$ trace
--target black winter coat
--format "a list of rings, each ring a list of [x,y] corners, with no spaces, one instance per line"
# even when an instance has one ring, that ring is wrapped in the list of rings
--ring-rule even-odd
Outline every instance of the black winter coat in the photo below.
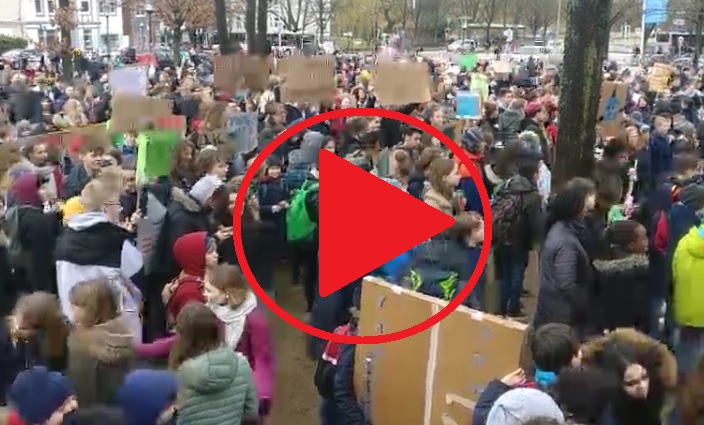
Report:
[[[171,191],[171,200],[167,208],[167,213],[161,228],[157,250],[156,258],[160,260],[156,263],[159,268],[159,272],[164,273],[168,279],[176,276],[180,271],[180,266],[176,263],[173,252],[173,247],[177,239],[186,234],[196,232],[212,232],[209,216],[198,202],[182,190],[174,186]]]
[[[594,296],[594,302],[590,304],[590,309],[594,314],[594,324],[597,330],[613,330],[617,328],[634,328],[646,334],[649,333],[650,312],[649,297],[649,264],[647,255],[632,255],[620,259],[604,261],[595,261],[594,266],[596,273]]]
[[[560,323],[572,326],[582,326],[586,324],[586,312],[588,304],[588,295],[591,281],[592,271],[588,255],[580,240],[580,236],[584,228],[582,224],[575,221],[569,222],[562,221],[554,224],[550,229],[540,252],[539,265],[539,291],[535,316],[532,324],[536,328],[548,323]]]

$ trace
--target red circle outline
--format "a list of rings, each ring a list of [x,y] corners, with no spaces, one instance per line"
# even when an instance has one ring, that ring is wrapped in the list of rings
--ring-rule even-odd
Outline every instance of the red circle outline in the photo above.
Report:
[[[271,311],[288,324],[309,335],[330,341],[346,344],[381,344],[396,341],[410,337],[424,331],[437,324],[455,310],[471,292],[483,272],[488,260],[491,244],[492,226],[490,201],[479,170],[474,166],[466,153],[452,140],[438,129],[414,117],[392,110],[372,108],[347,108],[320,114],[304,120],[288,128],[267,145],[255,159],[245,174],[238,191],[233,213],[233,240],[240,267],[250,286],[257,296]],[[479,191],[485,220],[485,241],[482,247],[477,266],[463,289],[443,308],[436,314],[422,322],[403,330],[387,334],[363,336],[341,335],[320,330],[298,319],[280,307],[261,287],[252,272],[245,255],[241,237],[242,229],[242,213],[245,197],[255,173],[262,165],[267,157],[286,140],[313,125],[329,120],[353,116],[371,116],[392,119],[408,124],[428,133],[449,148],[460,160],[469,172]]]

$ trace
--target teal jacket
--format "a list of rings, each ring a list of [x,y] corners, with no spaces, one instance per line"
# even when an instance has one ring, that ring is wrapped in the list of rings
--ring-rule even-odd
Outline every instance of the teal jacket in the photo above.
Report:
[[[258,418],[258,405],[256,391],[253,381],[251,368],[246,358],[239,354],[229,347],[224,347],[208,352],[184,362],[178,370],[178,377],[181,385],[178,413],[176,425],[239,425],[244,420],[250,420]]]

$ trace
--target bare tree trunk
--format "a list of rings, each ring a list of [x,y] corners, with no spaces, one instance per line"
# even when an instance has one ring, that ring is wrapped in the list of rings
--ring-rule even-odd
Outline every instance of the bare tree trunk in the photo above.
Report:
[[[561,74],[561,91],[559,99],[560,123],[558,134],[556,161],[553,170],[553,180],[558,187],[575,176],[591,177],[594,160],[593,153],[596,136],[596,122],[602,79],[601,59],[607,55],[611,0],[569,0],[567,4],[564,65]]]
[[[219,39],[220,53],[224,55],[229,54],[233,52],[233,47],[230,42],[228,20],[226,3],[226,0],[214,0],[216,23]]]
[[[179,66],[181,62],[180,47],[183,34],[182,28],[182,24],[174,25],[173,31],[172,50],[173,58],[175,66]]]
[[[324,29],[326,21],[326,13],[329,13],[326,9],[325,0],[316,0],[318,9],[318,43],[322,43],[324,36]]]
[[[402,17],[402,21],[401,23],[404,35],[407,27],[408,7],[407,0],[402,0],[403,2]],[[417,32],[417,28],[414,28],[414,34],[416,30]]]
[[[257,0],[257,43],[256,54],[267,55],[270,53],[270,47],[267,38],[268,10],[268,0]]]
[[[256,16],[257,0],[246,0],[245,9],[245,28],[247,40],[247,45],[248,53],[252,54],[255,50],[256,40]]]
[[[62,79],[68,82],[73,81],[73,74],[74,70],[72,49],[71,30],[68,28],[60,28],[61,42],[61,47]],[[67,10],[70,6],[70,0],[59,0],[59,7]]]
[[[695,38],[693,58],[693,65],[694,63],[696,68],[697,66],[703,45],[702,31],[704,28],[704,0],[699,0],[697,11],[697,16],[695,24]]]

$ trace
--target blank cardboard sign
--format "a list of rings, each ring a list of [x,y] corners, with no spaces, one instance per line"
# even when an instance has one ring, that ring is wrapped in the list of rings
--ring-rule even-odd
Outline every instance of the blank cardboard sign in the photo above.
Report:
[[[234,92],[247,88],[256,91],[261,91],[267,88],[269,77],[269,65],[267,58],[253,55],[245,55],[242,53],[227,55],[215,55],[213,61],[214,67],[213,82],[216,88],[235,93]]]
[[[115,95],[113,99],[111,123],[111,131],[119,133],[123,133],[141,128],[150,123],[153,123],[161,117],[172,114],[172,102],[167,99],[125,95]]]
[[[383,105],[403,105],[407,104],[428,102],[431,98],[430,79],[427,65],[424,63],[419,63],[379,62],[376,71],[376,78],[374,82],[375,91],[379,102]]]
[[[281,90],[282,102],[328,102],[332,100],[336,92],[334,79],[335,61],[332,56],[317,56],[313,57],[295,56],[289,56],[279,61],[279,73],[284,79]]]

